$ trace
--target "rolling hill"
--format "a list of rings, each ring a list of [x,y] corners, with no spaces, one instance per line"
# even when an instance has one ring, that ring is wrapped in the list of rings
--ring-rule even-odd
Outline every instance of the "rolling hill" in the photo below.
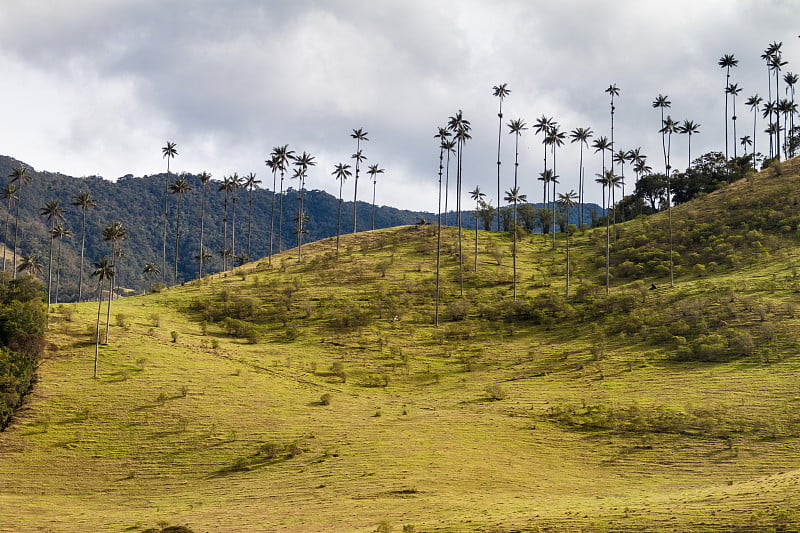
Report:
[[[456,229],[443,228],[440,324],[435,326],[436,230],[432,225],[409,225],[345,236],[338,256],[333,238],[306,245],[301,263],[294,250],[221,273],[152,294],[114,301],[109,344],[100,348],[100,378],[92,379],[97,302],[57,306],[51,316],[47,351],[33,395],[0,440],[0,531],[137,531],[174,524],[200,531],[760,531],[793,530],[800,526],[800,393],[796,377],[800,369],[798,204],[800,161],[791,160],[672,209],[676,284],[668,286],[667,212],[619,224],[612,231],[611,288],[605,292],[605,227],[577,233],[570,239],[570,298],[565,297],[565,235],[555,243],[538,234],[522,236],[517,253],[518,299],[512,298],[512,242],[509,233],[480,232],[476,262],[474,231],[465,232],[462,291]]]

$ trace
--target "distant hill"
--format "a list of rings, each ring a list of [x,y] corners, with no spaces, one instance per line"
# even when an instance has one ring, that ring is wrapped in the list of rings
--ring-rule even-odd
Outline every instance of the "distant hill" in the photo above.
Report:
[[[24,163],[33,179],[23,190],[18,254],[36,254],[41,258],[46,271],[49,246],[48,224],[39,211],[46,202],[58,199],[65,210],[65,223],[72,229],[74,236],[64,241],[59,301],[74,301],[77,297],[81,218],[80,209],[70,205],[74,196],[83,191],[91,192],[98,205],[87,213],[86,257],[84,268],[89,272],[92,262],[110,254],[110,246],[101,237],[101,230],[117,219],[128,229],[128,236],[122,244],[126,257],[118,263],[117,286],[136,292],[144,291],[153,282],[141,272],[145,263],[154,262],[161,266],[163,241],[163,196],[166,174],[137,177],[128,174],[114,182],[95,176],[75,178],[60,173],[37,171],[29,164],[7,156],[0,156],[0,184],[5,184],[14,167]],[[197,278],[202,184],[195,174],[182,174],[193,188],[184,198],[178,269],[180,282]],[[335,236],[337,231],[337,197],[320,190],[307,190],[305,204],[308,218],[304,243]],[[208,185],[204,245],[214,255],[209,264],[209,272],[221,271],[222,261],[218,252],[223,246],[223,227],[224,195],[218,191],[220,181],[214,180]],[[269,221],[273,196],[269,189],[254,189],[252,199],[252,229],[251,256],[255,259],[269,255]],[[375,228],[379,229],[416,223],[421,219],[434,222],[437,214],[420,211],[410,211],[379,205],[375,212]],[[283,194],[283,229],[280,239],[283,250],[296,246],[295,221],[297,209],[297,191],[289,187]],[[246,190],[238,190],[235,216],[236,256],[247,252],[248,194]],[[170,216],[167,241],[167,271],[171,273],[174,257],[176,196],[169,198]],[[371,203],[359,201],[357,211],[360,232],[371,228],[372,208]],[[349,232],[352,228],[353,202],[343,202],[342,231]],[[12,253],[14,224],[12,212],[9,222],[8,242],[5,242],[5,227],[0,228],[0,239]],[[591,204],[584,208],[586,220],[590,220],[590,212],[603,214],[601,207]],[[275,252],[279,250],[277,212],[281,200],[276,195]],[[0,224],[5,224],[8,203],[0,200]],[[229,207],[228,243],[233,233],[233,203]],[[463,216],[464,227],[474,227],[475,219],[470,214]],[[449,221],[454,224],[455,216],[451,213]],[[574,211],[571,222],[578,220]]]

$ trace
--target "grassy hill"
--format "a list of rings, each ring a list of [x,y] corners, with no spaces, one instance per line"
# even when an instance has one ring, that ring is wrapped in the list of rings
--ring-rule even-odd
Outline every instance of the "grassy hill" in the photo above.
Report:
[[[556,530],[633,531],[794,530],[800,525],[800,389],[796,379],[800,366],[797,190],[800,162],[793,160],[674,209],[676,284],[670,289],[666,275],[666,212],[616,226],[611,291],[604,295],[605,228],[578,233],[571,240],[571,299],[565,299],[565,240],[559,234],[556,249],[542,235],[524,236],[518,250],[519,298],[511,298],[511,237],[505,233],[480,232],[477,272],[473,271],[474,232],[464,232],[464,294],[459,289],[456,229],[444,228],[441,324],[433,326],[436,236],[433,226],[409,226],[345,236],[338,257],[331,238],[305,246],[302,263],[293,251],[200,280],[157,293],[113,302],[109,344],[100,348],[100,379],[91,380],[97,303],[62,305],[52,314],[47,357],[40,368],[37,388],[13,425],[0,436],[0,531],[134,531],[180,523],[199,531],[533,531]]]

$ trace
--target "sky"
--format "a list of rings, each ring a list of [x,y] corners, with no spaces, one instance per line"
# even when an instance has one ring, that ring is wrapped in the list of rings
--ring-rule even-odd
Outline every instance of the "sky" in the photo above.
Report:
[[[659,93],[670,97],[672,118],[700,123],[700,133],[692,136],[692,156],[725,148],[725,71],[716,64],[723,54],[734,54],[739,62],[730,79],[744,89],[737,101],[737,136],[753,135],[753,115],[743,102],[754,93],[767,97],[767,69],[760,56],[771,41],[783,42],[784,71],[800,72],[800,0],[559,0],[224,0],[0,0],[0,101],[3,123],[0,133],[0,152],[40,169],[75,176],[98,175],[111,180],[126,175],[142,176],[166,171],[161,149],[168,140],[177,144],[178,156],[170,163],[172,172],[210,172],[214,178],[254,172],[270,190],[273,180],[264,163],[274,146],[286,144],[297,153],[309,152],[318,164],[310,170],[306,188],[339,193],[332,169],[337,162],[353,163],[353,129],[364,128],[370,140],[361,146],[367,162],[385,170],[377,182],[377,204],[413,210],[436,211],[439,149],[434,134],[460,109],[472,125],[471,137],[463,151],[463,200],[471,207],[468,192],[478,185],[497,206],[498,101],[491,88],[504,82],[512,92],[503,101],[501,188],[507,191],[513,183],[514,137],[508,134],[507,122],[520,117],[530,126],[538,116],[550,116],[566,131],[589,126],[597,136],[610,136],[609,84],[618,86],[614,130],[616,150],[640,147],[655,171],[663,168],[659,111],[650,104]],[[530,200],[541,201],[542,139],[529,129],[520,137],[519,188]],[[579,144],[568,143],[557,152],[559,192],[578,188]],[[599,154],[586,149],[587,200],[600,203],[601,188],[592,182],[602,165]],[[687,136],[677,136],[672,142],[673,167],[686,168]],[[359,182],[359,200],[371,201],[371,185],[363,173]],[[768,149],[766,134],[755,138],[758,151]],[[352,177],[345,185],[345,199],[353,199]],[[758,132],[767,126],[759,116]]]

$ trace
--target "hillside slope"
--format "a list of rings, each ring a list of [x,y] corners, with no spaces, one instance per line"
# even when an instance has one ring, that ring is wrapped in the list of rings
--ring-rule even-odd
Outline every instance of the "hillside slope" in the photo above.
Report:
[[[197,531],[401,531],[511,531],[574,530],[753,531],[797,528],[800,523],[800,418],[798,304],[800,253],[796,225],[754,220],[765,208],[788,217],[799,176],[796,160],[673,210],[678,267],[675,287],[668,288],[663,250],[666,213],[618,225],[611,293],[604,293],[605,228],[574,235],[570,243],[572,297],[565,299],[565,240],[560,234],[555,248],[540,235],[526,236],[518,246],[518,300],[512,300],[512,243],[508,233],[479,233],[478,272],[474,271],[474,232],[464,232],[464,292],[460,290],[456,229],[443,231],[441,324],[434,326],[436,232],[432,226],[407,226],[344,237],[339,256],[331,239],[307,245],[300,264],[294,251],[263,261],[157,293],[113,302],[110,344],[100,347],[100,379],[91,380],[97,303],[62,306],[52,315],[48,355],[40,370],[40,384],[13,426],[0,436],[0,531],[140,531],[158,523],[185,524]],[[713,236],[735,246],[736,261],[719,261]]]

